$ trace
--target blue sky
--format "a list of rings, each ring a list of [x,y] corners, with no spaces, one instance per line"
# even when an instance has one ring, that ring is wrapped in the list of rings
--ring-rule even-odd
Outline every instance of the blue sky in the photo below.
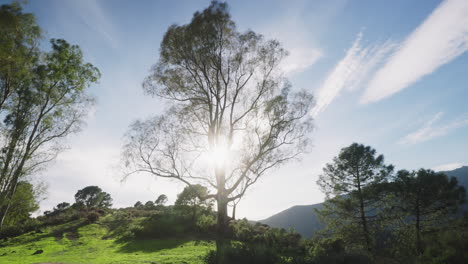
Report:
[[[268,37],[278,39],[291,54],[281,66],[296,89],[307,89],[315,95],[317,105],[311,113],[315,118],[315,130],[312,136],[314,148],[301,161],[291,163],[269,174],[248,192],[238,209],[238,215],[259,220],[294,205],[322,202],[324,196],[314,183],[324,164],[332,159],[341,148],[355,142],[371,145],[398,169],[437,168],[449,169],[468,164],[468,0],[383,1],[365,0],[359,1],[332,0],[326,1],[229,1],[232,17],[241,31],[251,29]],[[73,201],[73,195],[79,189],[88,185],[98,185],[112,194],[116,207],[133,205],[137,201],[154,200],[161,193],[167,194],[171,203],[183,187],[181,184],[153,178],[147,175],[135,176],[122,183],[117,168],[123,135],[132,121],[161,113],[165,102],[144,95],[140,84],[158,58],[159,43],[169,25],[188,23],[194,12],[207,7],[210,1],[136,1],[46,0],[29,2],[24,9],[37,15],[39,24],[46,32],[46,38],[62,38],[82,48],[86,58],[100,69],[103,75],[101,81],[91,89],[98,102],[90,114],[83,132],[69,139],[69,148],[39,177],[49,185],[48,199],[42,202],[41,209],[45,211],[61,201]]]

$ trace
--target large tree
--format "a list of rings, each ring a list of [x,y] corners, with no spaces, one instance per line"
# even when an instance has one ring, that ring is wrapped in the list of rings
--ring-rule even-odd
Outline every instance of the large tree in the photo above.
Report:
[[[76,192],[75,196],[75,200],[77,204],[82,205],[87,209],[98,208],[108,208],[112,206],[112,199],[110,195],[102,190],[99,186],[88,186]]]
[[[218,227],[220,232],[224,231],[228,222],[227,205],[240,197],[269,170],[297,157],[308,148],[308,135],[312,128],[309,112],[312,105],[312,96],[304,91],[292,93],[290,85],[281,72],[280,63],[287,53],[276,40],[266,40],[263,36],[252,31],[239,32],[231,19],[226,3],[212,2],[210,6],[201,12],[196,12],[189,24],[169,26],[161,44],[159,58],[143,85],[145,92],[163,99],[170,105],[165,113],[147,120],[137,121],[131,125],[123,152],[123,161],[126,170],[125,177],[138,172],[145,172],[160,177],[177,180],[188,185],[201,184],[211,189],[206,198],[215,198],[217,202]]]
[[[395,194],[393,199],[392,208],[396,210],[403,219],[402,223],[406,226],[412,226],[414,241],[415,250],[418,255],[423,254],[422,234],[424,230],[437,228],[443,226],[443,223],[450,219],[449,215],[454,215],[460,204],[465,203],[465,191],[464,187],[458,185],[458,180],[454,177],[450,178],[443,173],[437,173],[431,170],[422,169],[411,172],[404,170],[398,172],[395,180],[392,184],[392,190]],[[408,232],[405,232],[405,236],[408,236]]]
[[[7,63],[0,68],[1,84],[2,93],[8,97],[2,102],[4,120],[1,126],[0,135],[1,139],[0,168],[0,229],[11,205],[11,200],[16,191],[20,178],[32,174],[54,159],[59,152],[64,148],[63,139],[70,134],[78,131],[89,108],[93,101],[86,93],[87,89],[91,83],[96,82],[100,75],[99,71],[91,64],[84,62],[82,53],[79,47],[68,43],[64,40],[51,40],[51,50],[47,52],[40,51],[35,45],[39,38],[34,20],[32,15],[23,14],[20,6],[14,4],[10,6],[2,6],[0,14],[2,17],[0,21],[12,19],[14,27],[12,31],[25,36],[16,38],[14,33],[1,37],[7,38],[0,43],[1,49],[12,50],[12,56],[17,57],[19,62],[24,59],[23,63],[11,62],[7,53],[6,60],[3,56],[0,60]],[[10,47],[11,42],[15,44],[14,48]]]
[[[331,228],[340,235],[347,241],[360,245],[364,245],[365,249],[372,253],[373,245],[372,237],[374,233],[373,229],[378,218],[378,209],[382,205],[377,186],[381,183],[387,181],[393,170],[393,165],[385,165],[383,155],[377,155],[375,149],[361,144],[354,143],[349,146],[341,150],[338,156],[333,159],[333,162],[326,165],[317,183],[323,190],[327,196],[328,200],[324,204],[324,209],[318,212],[325,218]]]

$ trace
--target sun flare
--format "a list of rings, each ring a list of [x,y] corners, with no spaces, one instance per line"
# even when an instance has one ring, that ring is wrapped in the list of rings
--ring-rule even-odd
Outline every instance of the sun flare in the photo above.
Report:
[[[228,161],[229,159],[229,151],[227,147],[223,145],[220,145],[216,146],[211,150],[209,154],[209,158],[215,167],[224,167]]]

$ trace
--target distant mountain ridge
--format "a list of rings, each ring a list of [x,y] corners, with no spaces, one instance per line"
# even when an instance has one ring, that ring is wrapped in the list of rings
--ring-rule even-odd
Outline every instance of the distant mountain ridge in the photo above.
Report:
[[[317,231],[323,228],[323,225],[315,214],[314,209],[319,209],[323,208],[322,202],[317,204],[307,205],[299,205],[291,207],[272,216],[263,220],[257,221],[266,224],[272,227],[284,228],[286,229],[293,228],[304,237],[310,237]],[[460,185],[465,187],[468,193],[468,166],[464,166],[450,171],[441,171],[451,177],[456,177]],[[461,208],[468,211],[468,202]]]

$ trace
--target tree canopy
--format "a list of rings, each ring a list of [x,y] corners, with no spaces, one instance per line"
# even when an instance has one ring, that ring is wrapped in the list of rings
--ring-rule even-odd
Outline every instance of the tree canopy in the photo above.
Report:
[[[107,208],[112,206],[112,200],[111,195],[107,193],[102,191],[102,189],[97,186],[88,186],[78,191],[75,195],[75,199],[77,204],[81,204],[85,206],[87,208]]]
[[[334,158],[332,163],[327,163],[317,183],[324,191],[329,199],[334,194],[334,198],[327,200],[324,205],[324,209],[320,211],[321,216],[326,218],[330,229],[339,230],[346,241],[360,242],[371,253],[373,246],[373,235],[377,226],[378,216],[378,208],[382,206],[381,198],[374,188],[376,185],[387,181],[393,172],[393,165],[385,165],[383,155],[377,155],[375,149],[361,144],[354,143],[349,146],[341,150],[338,156]]]
[[[0,12],[1,33],[0,38],[0,92],[2,97],[0,101],[0,112],[4,118],[0,131],[1,146],[0,159],[0,229],[11,206],[11,200],[16,191],[21,177],[32,175],[54,159],[64,147],[63,138],[79,130],[93,100],[87,93],[87,88],[99,79],[100,73],[98,69],[89,63],[84,62],[83,55],[79,47],[71,44],[61,39],[50,39],[51,51],[41,51],[38,44],[41,37],[41,31],[33,15],[23,13],[20,5],[16,2],[10,5],[1,5]]]

